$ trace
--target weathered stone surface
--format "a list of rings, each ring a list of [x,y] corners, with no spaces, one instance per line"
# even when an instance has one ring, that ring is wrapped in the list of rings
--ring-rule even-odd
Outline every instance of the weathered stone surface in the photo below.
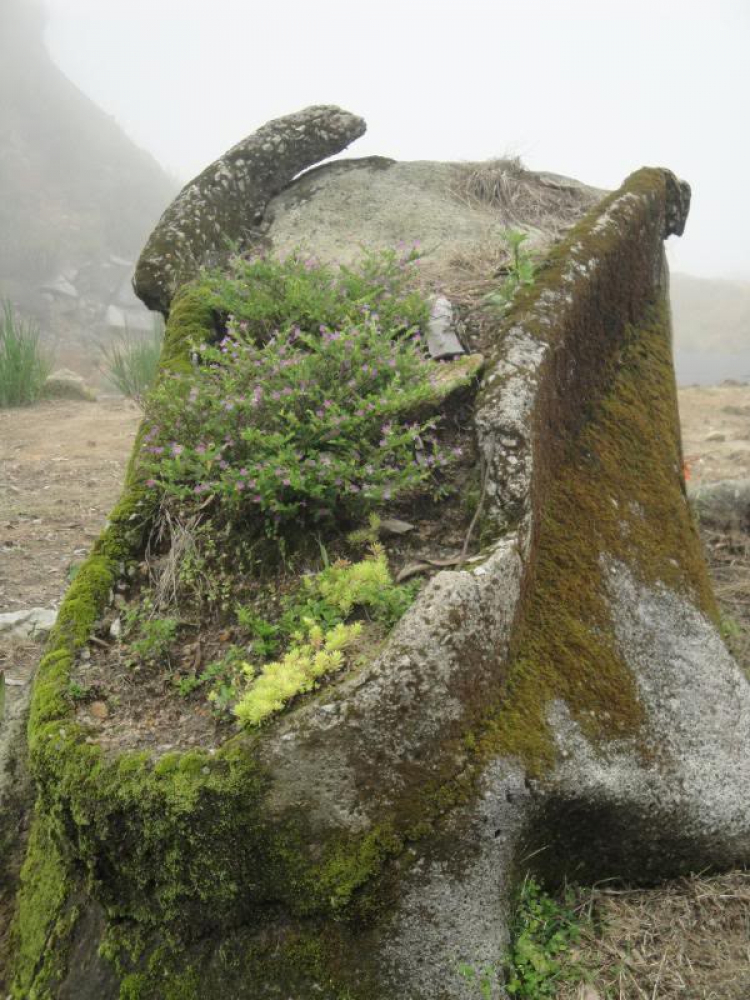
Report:
[[[189,183],[165,212],[139,258],[134,279],[136,293],[148,307],[167,315],[172,297],[178,286],[195,275],[201,264],[217,260],[231,242],[243,250],[261,221],[268,201],[282,190],[298,173],[345,148],[366,131],[363,119],[334,106],[320,105],[270,122],[236,145]]]
[[[430,355],[433,359],[449,358],[465,353],[454,329],[453,312],[450,301],[444,296],[435,296],[431,305],[431,313],[426,338],[428,348]]]
[[[12,638],[20,639],[27,638],[44,638],[51,629],[55,622],[57,614],[56,610],[41,608],[30,609],[0,614],[0,635],[7,635]]]
[[[454,271],[457,256],[481,252],[483,248],[501,245],[504,232],[511,227],[529,232],[530,245],[540,251],[589,209],[606,193],[583,185],[564,187],[547,179],[547,175],[524,172],[522,183],[528,187],[526,196],[532,201],[547,201],[548,213],[538,218],[520,218],[496,204],[466,197],[461,188],[469,171],[479,164],[424,161],[398,162],[378,157],[330,162],[302,175],[268,203],[261,230],[274,252],[282,254],[301,248],[322,261],[350,263],[362,254],[362,248],[392,248],[400,244],[417,245],[422,256],[419,269],[440,289]]]
[[[718,637],[713,599],[685,492],[672,366],[663,238],[684,226],[688,189],[666,170],[643,170],[632,176],[553,248],[534,285],[520,291],[486,358],[474,418],[484,473],[483,549],[479,560],[435,576],[393,632],[377,659],[284,714],[258,734],[232,740],[216,753],[166,754],[153,766],[141,757],[106,760],[91,732],[77,731],[65,693],[69,666],[105,604],[123,556],[139,556],[144,534],[133,530],[132,489],[88,566],[80,570],[38,679],[31,725],[32,758],[41,792],[36,843],[48,844],[47,865],[64,888],[42,919],[45,883],[29,875],[21,899],[18,995],[52,982],[52,995],[91,995],[93,981],[104,1000],[120,989],[96,952],[106,931],[145,942],[126,987],[146,999],[177,991],[192,999],[350,996],[363,1000],[470,1000],[474,988],[459,974],[459,964],[498,968],[507,938],[514,887],[526,867],[553,878],[648,877],[750,860],[750,688]],[[432,185],[432,203],[448,206],[436,225],[457,224],[446,178],[454,166],[365,163],[326,166],[294,182],[267,214],[268,238],[277,249],[303,218],[314,251],[327,258],[366,218],[371,245],[388,245],[398,221],[390,206],[401,176],[401,207]],[[402,216],[399,236],[409,239],[431,217],[423,201],[414,217]],[[182,346],[174,305],[164,357],[174,360]],[[73,898],[80,903],[85,921],[59,931]]]

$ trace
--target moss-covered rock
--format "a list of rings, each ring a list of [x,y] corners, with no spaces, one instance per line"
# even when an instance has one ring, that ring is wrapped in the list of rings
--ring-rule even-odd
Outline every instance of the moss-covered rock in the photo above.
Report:
[[[720,864],[750,856],[750,819],[743,792],[750,775],[750,691],[714,631],[714,606],[682,481],[662,240],[684,223],[685,188],[663,170],[642,170],[574,227],[550,255],[534,286],[522,289],[486,364],[474,420],[483,457],[483,556],[468,569],[438,573],[399,623],[378,659],[251,736],[234,737],[216,752],[104,755],[93,732],[78,724],[67,692],[70,669],[127,564],[140,556],[152,511],[134,457],[121,503],[66,597],[36,683],[28,738],[39,800],[16,921],[15,997],[43,1000],[80,996],[137,1000],[291,996],[384,1000],[470,996],[458,964],[499,968],[514,884],[526,861],[553,875],[672,872],[696,864]],[[186,370],[192,348],[214,334],[215,304],[201,282],[183,288],[172,305],[162,364],[164,372]]]
[[[243,251],[251,243],[269,200],[278,193],[299,173],[318,162],[339,152],[364,133],[366,125],[362,119],[334,106],[314,106],[268,123],[235,146],[186,185],[159,221],[138,261],[134,279],[135,292],[149,308],[168,314],[173,296],[181,285],[196,277],[201,265],[217,263],[230,244]]]

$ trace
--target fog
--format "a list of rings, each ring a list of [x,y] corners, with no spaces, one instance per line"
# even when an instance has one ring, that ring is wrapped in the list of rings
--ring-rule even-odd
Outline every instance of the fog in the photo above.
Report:
[[[47,43],[54,58],[72,80],[120,123],[127,133],[183,182],[264,121],[314,103],[335,103],[366,117],[369,133],[344,155],[386,155],[401,159],[483,159],[509,153],[520,154],[528,167],[571,175],[597,186],[613,188],[632,170],[644,164],[668,166],[693,185],[693,205],[686,236],[668,243],[671,267],[703,276],[750,278],[747,248],[750,214],[746,185],[750,170],[750,8],[744,0],[720,0],[690,12],[684,3],[592,0],[506,2],[383,0],[369,6],[334,0],[256,3],[240,0],[48,0]]]

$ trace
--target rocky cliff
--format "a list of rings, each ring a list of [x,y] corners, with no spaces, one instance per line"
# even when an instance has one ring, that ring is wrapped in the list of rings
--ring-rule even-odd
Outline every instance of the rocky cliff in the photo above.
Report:
[[[174,185],[149,154],[137,148],[114,121],[74,85],[52,61],[45,46],[43,6],[31,0],[5,0],[0,11],[0,159],[0,292],[48,322],[58,315],[68,316],[69,324],[103,323],[107,307],[138,309],[129,288],[134,259],[164,205],[174,194]]]

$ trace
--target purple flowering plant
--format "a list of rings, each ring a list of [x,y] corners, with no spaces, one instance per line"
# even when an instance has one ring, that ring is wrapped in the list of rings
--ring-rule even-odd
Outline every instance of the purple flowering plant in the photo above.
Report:
[[[283,324],[271,330],[254,326],[249,317],[257,302],[240,311],[240,301],[246,293],[244,278],[235,278],[229,298],[233,308],[221,342],[200,347],[200,363],[192,375],[164,379],[151,398],[148,416],[152,426],[144,442],[144,463],[149,482],[169,499],[184,506],[212,504],[212,513],[261,521],[267,534],[277,537],[287,526],[330,518],[356,519],[381,504],[430,486],[455,457],[439,447],[435,420],[415,417],[434,396],[433,371],[410,315],[424,318],[426,307],[401,277],[402,259],[393,254],[385,257],[379,278],[369,257],[360,271],[332,278],[329,269],[261,260],[255,265],[262,274],[270,274],[274,290],[279,272],[310,282],[318,290],[322,275],[347,289],[366,279],[369,294],[350,299],[341,289],[336,325],[289,308]],[[297,288],[293,301],[311,301]],[[260,278],[254,270],[253,296]],[[335,313],[322,310],[328,321]]]
[[[281,259],[260,254],[249,258],[236,255],[230,259],[227,273],[209,275],[220,310],[233,316],[244,335],[259,342],[267,342],[279,331],[296,324],[304,332],[314,333],[320,330],[341,331],[349,324],[372,314],[385,330],[408,330],[425,327],[430,312],[423,297],[414,289],[414,276],[420,255],[416,249],[404,246],[397,249],[365,251],[356,265],[336,267],[319,262],[305,254],[294,252]]]

